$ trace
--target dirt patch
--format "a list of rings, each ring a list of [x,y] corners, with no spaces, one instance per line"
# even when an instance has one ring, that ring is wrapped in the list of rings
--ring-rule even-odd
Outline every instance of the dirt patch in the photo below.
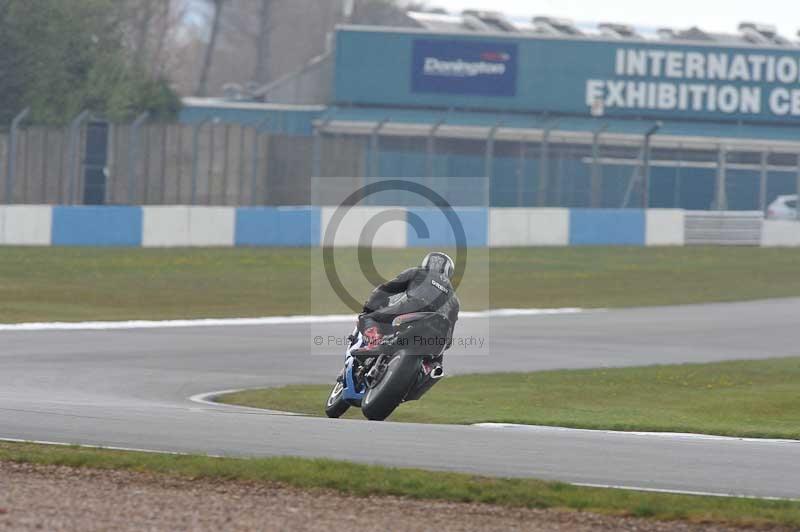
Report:
[[[409,500],[395,497],[360,498],[324,491],[305,491],[274,484],[186,479],[143,473],[29,465],[0,462],[0,530],[79,530],[83,531],[186,530],[295,530],[328,532],[332,530],[399,531],[436,530],[440,532],[476,530],[618,531],[682,531],[735,530],[730,528],[675,522],[657,522],[634,518],[618,518],[586,513],[555,510],[512,509],[491,505]]]

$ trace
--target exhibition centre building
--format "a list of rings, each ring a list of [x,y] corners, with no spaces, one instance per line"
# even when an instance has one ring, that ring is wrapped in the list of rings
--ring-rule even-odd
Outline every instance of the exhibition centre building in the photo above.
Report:
[[[259,103],[236,100],[188,100],[183,121],[219,120],[260,124],[274,134],[293,136],[296,153],[288,158],[310,175],[413,178],[488,177],[488,196],[492,206],[551,206],[581,208],[671,207],[696,210],[761,210],[778,195],[796,193],[800,164],[800,46],[765,26],[743,23],[734,34],[713,34],[698,29],[646,31],[618,24],[583,26],[545,17],[517,21],[495,13],[469,11],[457,16],[433,13],[407,13],[408,24],[397,26],[342,26],[337,29],[328,52],[259,93]]]

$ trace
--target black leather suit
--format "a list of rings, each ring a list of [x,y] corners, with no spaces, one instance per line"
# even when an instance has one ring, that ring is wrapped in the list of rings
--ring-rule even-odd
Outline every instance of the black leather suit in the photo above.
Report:
[[[451,324],[450,336],[452,340],[453,329],[458,318],[460,303],[450,281],[446,275],[420,267],[416,267],[403,271],[395,278],[375,288],[369,298],[364,305],[365,318],[384,326],[392,321],[396,316],[414,312],[436,312],[448,318]],[[404,292],[406,296],[401,298],[396,302],[390,305],[390,297]]]

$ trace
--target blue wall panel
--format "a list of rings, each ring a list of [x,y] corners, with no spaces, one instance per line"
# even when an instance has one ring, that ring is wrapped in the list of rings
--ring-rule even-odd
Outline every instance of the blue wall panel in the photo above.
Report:
[[[612,209],[571,209],[570,214],[570,245],[644,245],[646,234],[645,211],[637,209],[616,210]]]
[[[320,209],[316,207],[257,207],[255,208],[238,208],[236,215],[235,246],[266,246],[303,247],[320,245]]]
[[[136,247],[141,245],[143,230],[143,216],[141,207],[111,207],[57,206],[53,208],[52,227],[52,244],[56,246],[123,246]]]
[[[455,236],[448,220],[438,208],[408,208],[409,217],[418,216],[429,230],[429,238],[420,238],[410,222],[408,226],[407,241],[409,247],[452,247],[456,246]],[[488,242],[488,208],[455,208],[454,211],[464,229],[468,247],[486,247]]]

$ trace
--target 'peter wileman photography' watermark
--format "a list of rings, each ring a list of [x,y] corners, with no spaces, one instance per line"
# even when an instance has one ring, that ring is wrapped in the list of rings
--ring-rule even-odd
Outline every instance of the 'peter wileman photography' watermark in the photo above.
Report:
[[[362,206],[369,197],[384,193],[401,193],[423,201],[426,206],[435,208],[439,218],[443,217],[452,233],[455,250],[455,271],[452,281],[453,289],[458,289],[464,277],[469,253],[465,228],[460,216],[443,195],[430,187],[415,181],[403,179],[386,179],[365,185],[355,190],[337,205],[326,225],[322,240],[322,264],[327,282],[338,300],[355,314],[362,312],[364,301],[368,294],[362,293],[353,294],[345,286],[337,269],[334,242],[345,218],[353,207]],[[363,224],[357,242],[357,263],[361,273],[373,288],[388,281],[377,270],[374,257],[375,239],[379,230],[387,224],[397,222],[408,225],[419,240],[431,239],[432,232],[425,219],[412,209],[386,207],[380,208]],[[311,339],[312,349],[347,348],[351,342],[347,336],[312,334]],[[486,336],[478,334],[468,335],[455,335],[452,339],[452,346],[462,350],[481,350],[488,344]],[[404,341],[421,343],[430,339],[421,337],[410,337]],[[422,310],[424,303],[420,301],[419,308],[408,308],[409,312]]]

